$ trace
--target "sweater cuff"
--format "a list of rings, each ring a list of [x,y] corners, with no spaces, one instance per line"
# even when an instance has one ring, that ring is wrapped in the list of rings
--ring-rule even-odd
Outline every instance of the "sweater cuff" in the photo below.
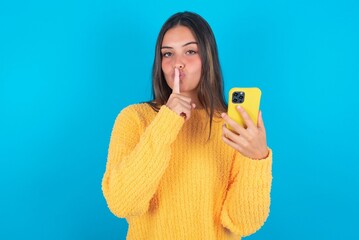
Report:
[[[239,162],[240,170],[243,181],[245,179],[261,179],[265,178],[264,179],[268,177],[271,178],[272,166],[272,151],[269,147],[269,153],[267,157],[263,159],[259,160],[255,160],[244,156],[240,154],[238,155],[237,159]]]
[[[184,122],[184,118],[180,116],[170,109],[165,105],[163,105],[160,109],[155,119],[154,120],[152,125],[153,129],[157,129],[152,133],[155,140],[156,139],[157,139],[165,143],[172,143],[176,138],[185,121]]]

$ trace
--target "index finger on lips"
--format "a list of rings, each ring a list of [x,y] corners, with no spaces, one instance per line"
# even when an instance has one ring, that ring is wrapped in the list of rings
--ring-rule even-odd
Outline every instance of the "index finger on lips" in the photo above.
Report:
[[[180,82],[179,75],[179,71],[176,67],[174,70],[175,70],[174,83],[173,87],[173,91],[172,93],[180,94],[178,93],[180,93]]]

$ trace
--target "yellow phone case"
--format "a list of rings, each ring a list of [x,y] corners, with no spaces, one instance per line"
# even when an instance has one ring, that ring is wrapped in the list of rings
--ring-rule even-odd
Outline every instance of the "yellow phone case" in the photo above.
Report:
[[[245,123],[242,117],[238,111],[236,107],[239,105],[244,108],[244,109],[248,114],[256,126],[257,122],[259,110],[261,94],[261,90],[258,88],[232,88],[229,93],[228,109],[228,113],[229,117],[236,121],[240,126],[246,127]],[[227,124],[227,128],[233,131],[232,127]]]

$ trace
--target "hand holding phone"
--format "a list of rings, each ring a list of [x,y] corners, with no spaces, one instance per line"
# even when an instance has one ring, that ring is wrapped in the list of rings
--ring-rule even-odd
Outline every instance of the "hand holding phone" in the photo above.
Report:
[[[229,93],[228,114],[222,113],[222,117],[226,124],[222,128],[223,133],[222,138],[224,142],[243,155],[252,159],[265,159],[269,154],[269,150],[266,143],[266,133],[261,113],[259,116],[259,110],[261,91],[257,88],[232,88]]]

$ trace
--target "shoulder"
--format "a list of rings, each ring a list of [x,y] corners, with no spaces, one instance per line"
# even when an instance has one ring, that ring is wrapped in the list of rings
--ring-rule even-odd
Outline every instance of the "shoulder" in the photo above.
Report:
[[[149,104],[145,103],[139,103],[137,104],[133,104],[126,107],[121,110],[120,114],[127,114],[144,115],[152,115],[156,113]]]
[[[142,122],[147,121],[151,119],[155,116],[157,112],[153,109],[152,108],[149,104],[145,103],[139,103],[137,104],[133,104],[126,107],[121,110],[118,116],[118,117],[123,118],[131,119],[134,121],[138,121]]]

